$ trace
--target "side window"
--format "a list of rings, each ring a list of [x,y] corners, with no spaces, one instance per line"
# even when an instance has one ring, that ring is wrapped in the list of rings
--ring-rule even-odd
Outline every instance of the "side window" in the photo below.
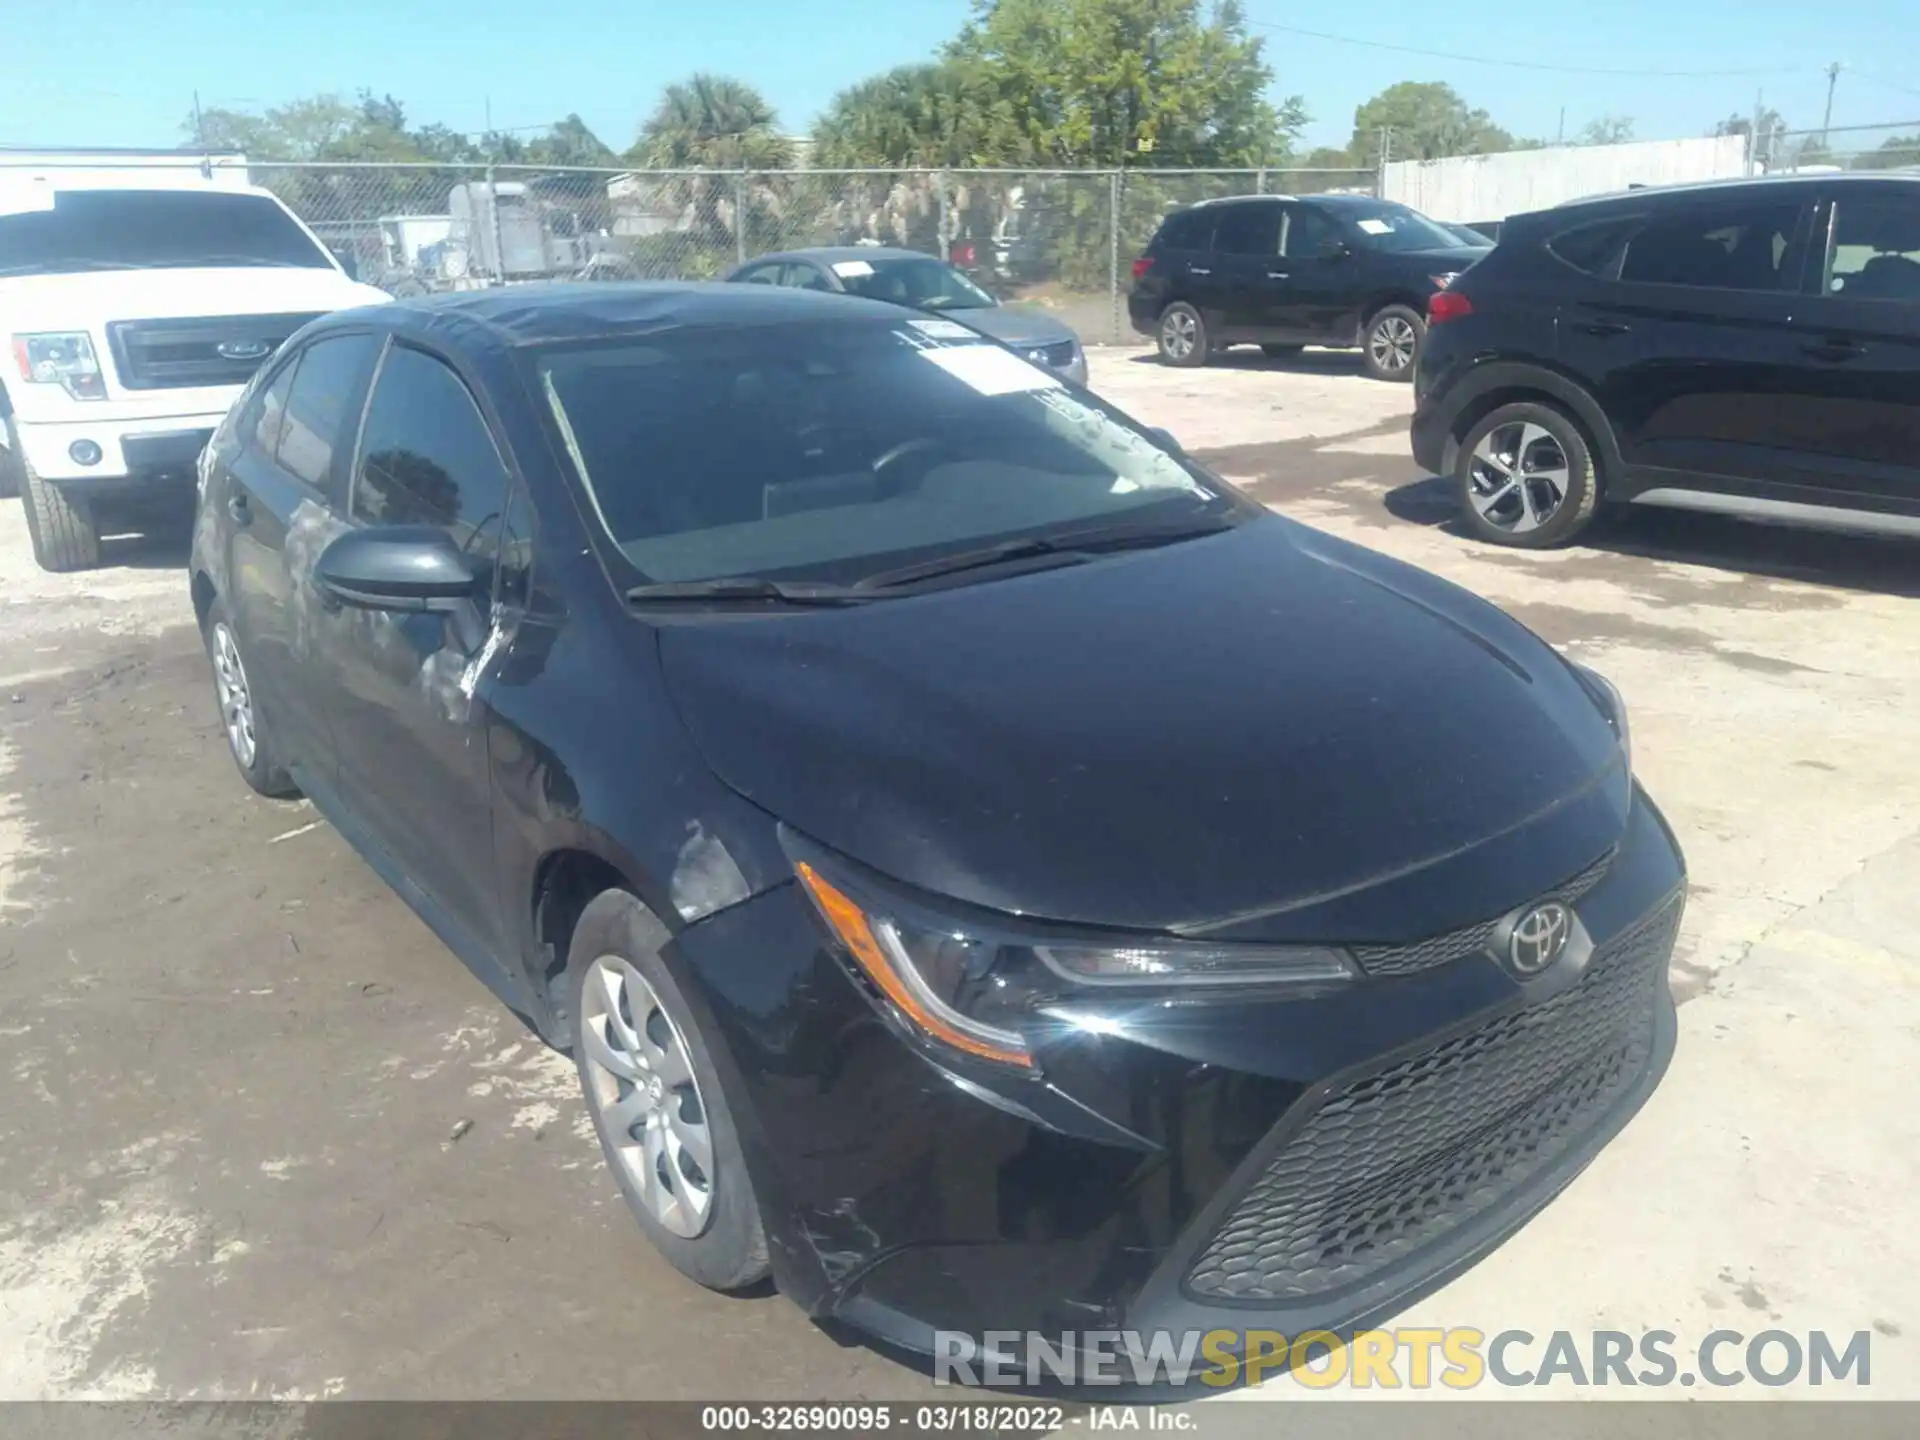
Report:
[[[323,338],[304,348],[285,405],[285,417],[276,453],[279,465],[305,483],[330,493],[335,448],[351,443],[351,419],[357,414],[366,380],[381,341],[375,334],[355,334]]]
[[[1216,254],[1245,256],[1274,257],[1279,253],[1280,211],[1272,204],[1240,204],[1223,209],[1215,231],[1214,250]]]
[[[1206,251],[1210,246],[1212,219],[1210,212],[1203,210],[1186,210],[1171,214],[1163,221],[1158,238],[1160,250]]]
[[[1730,201],[1711,205],[1693,205],[1654,215],[1628,242],[1620,273],[1621,281],[1749,291],[1787,291],[1797,286],[1797,266],[1790,263],[1802,207],[1795,203]]]
[[[254,399],[250,407],[242,443],[268,457],[274,457],[280,438],[288,394],[299,362],[298,356],[288,361]]]
[[[1903,202],[1896,199],[1865,202],[1844,199],[1838,202],[1831,247],[1823,275],[1823,292],[1836,297],[1920,304],[1920,200]]]
[[[1283,227],[1280,253],[1287,258],[1308,259],[1324,256],[1332,244],[1338,240],[1338,232],[1332,222],[1316,211],[1302,206],[1289,206]]]
[[[1644,221],[1640,216],[1629,219],[1617,219],[1580,226],[1552,237],[1547,243],[1548,251],[1564,263],[1587,274],[1606,279],[1618,276],[1621,257],[1627,241]]]
[[[446,528],[465,549],[491,558],[496,552],[509,475],[481,414],[463,382],[441,361],[397,343],[388,355],[375,382],[360,445],[360,466],[353,489],[351,511],[355,519],[374,524],[424,524]]]
[[[779,283],[781,266],[777,264],[768,264],[754,267],[744,272],[737,278],[738,282],[771,285]]]
[[[786,286],[821,291],[831,291],[831,286],[819,268],[813,264],[796,262],[788,265],[781,283]]]

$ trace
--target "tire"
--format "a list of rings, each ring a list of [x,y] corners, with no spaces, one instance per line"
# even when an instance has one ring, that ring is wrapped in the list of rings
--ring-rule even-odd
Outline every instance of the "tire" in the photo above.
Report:
[[[580,915],[569,949],[567,992],[574,1032],[574,1056],[583,1094],[611,1172],[631,1212],[652,1244],[682,1273],[708,1289],[731,1292],[759,1283],[770,1271],[768,1248],[757,1199],[745,1165],[731,1112],[708,1046],[683,993],[659,955],[669,932],[632,894],[613,889],[596,897]],[[682,1141],[704,1131],[705,1148]],[[621,1107],[634,1117],[623,1130]],[[639,1177],[651,1174],[653,1184],[646,1189]]]
[[[273,799],[291,798],[299,793],[258,710],[231,621],[218,598],[210,606],[202,630],[213,676],[217,711],[230,754],[245,781],[255,792]],[[230,707],[237,701],[244,706],[244,724]],[[237,681],[238,697],[232,690]]]
[[[1163,362],[1182,368],[1198,368],[1208,362],[1212,348],[1204,318],[1196,308],[1186,302],[1175,302],[1162,312],[1156,328],[1156,342]]]
[[[1368,319],[1363,330],[1361,347],[1364,369],[1373,379],[1393,382],[1411,382],[1426,331],[1425,319],[1411,307],[1401,304],[1392,304],[1382,308]]]
[[[1453,482],[1463,521],[1476,538],[1515,548],[1544,549],[1567,543],[1589,526],[1597,509],[1602,480],[1585,434],[1569,415],[1550,404],[1529,401],[1503,405],[1482,418],[1462,439]],[[1516,489],[1509,483],[1516,461],[1528,479]],[[1543,502],[1556,491],[1559,497],[1549,510]]]
[[[60,573],[94,569],[100,562],[99,531],[91,508],[83,501],[68,497],[56,484],[40,479],[22,449],[10,447],[11,458],[7,466],[14,473],[36,562],[47,572]]]
[[[22,452],[10,417],[5,423],[5,447],[0,449],[0,499],[14,498],[19,495],[21,487],[19,458]]]
[[[1305,347],[1303,344],[1262,344],[1260,348],[1265,356],[1270,359],[1282,359],[1294,357],[1302,353]]]

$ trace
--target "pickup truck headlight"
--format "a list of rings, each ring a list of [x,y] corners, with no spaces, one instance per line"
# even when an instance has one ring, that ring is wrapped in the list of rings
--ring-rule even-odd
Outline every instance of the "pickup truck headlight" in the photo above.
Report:
[[[29,383],[60,385],[72,398],[79,400],[99,400],[107,398],[104,379],[89,335],[83,332],[46,332],[14,335],[13,347],[20,375]]]
[[[1359,978],[1353,962],[1339,949],[1203,942],[1168,937],[1056,936],[1030,932],[1013,920],[941,915],[858,876],[812,848],[793,845],[796,875],[824,922],[897,1025],[918,1042],[1033,1073],[1034,1065],[1027,1032],[1048,1004],[1124,987],[1136,993],[1227,987],[1271,993],[1317,993]]]

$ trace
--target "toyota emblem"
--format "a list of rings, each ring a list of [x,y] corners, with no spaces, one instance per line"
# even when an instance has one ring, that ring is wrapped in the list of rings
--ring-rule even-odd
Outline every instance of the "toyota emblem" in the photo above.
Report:
[[[1513,924],[1508,943],[1508,959],[1513,973],[1524,978],[1534,976],[1547,969],[1565,950],[1572,933],[1572,914],[1566,906],[1558,902],[1546,902],[1523,913]]]

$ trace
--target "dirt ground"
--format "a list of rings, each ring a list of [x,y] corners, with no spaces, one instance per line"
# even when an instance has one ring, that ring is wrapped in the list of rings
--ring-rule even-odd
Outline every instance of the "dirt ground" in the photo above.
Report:
[[[224,753],[186,593],[179,536],[116,541],[102,571],[56,578],[33,567],[18,505],[0,504],[0,1225],[0,1397],[913,1398],[930,1392],[918,1373],[817,1329],[776,1294],[726,1300],[696,1290],[654,1257],[622,1210],[576,1098],[571,1070],[509,1017],[308,808],[254,799]],[[1676,966],[1681,1048],[1666,1083],[1630,1129],[1527,1230],[1400,1323],[1533,1329],[1873,1331],[1873,1396],[1920,1396],[1919,1108],[1905,1098],[1920,1041],[1920,547],[1761,530],[1699,516],[1631,516],[1578,549],[1532,556],[1483,547],[1452,533],[1445,491],[1407,458],[1405,389],[1363,381],[1351,356],[1321,354],[1174,373],[1131,351],[1095,352],[1095,385],[1287,514],[1423,565],[1483,594],[1616,681],[1632,708],[1636,766],[1681,833],[1696,884]]]

